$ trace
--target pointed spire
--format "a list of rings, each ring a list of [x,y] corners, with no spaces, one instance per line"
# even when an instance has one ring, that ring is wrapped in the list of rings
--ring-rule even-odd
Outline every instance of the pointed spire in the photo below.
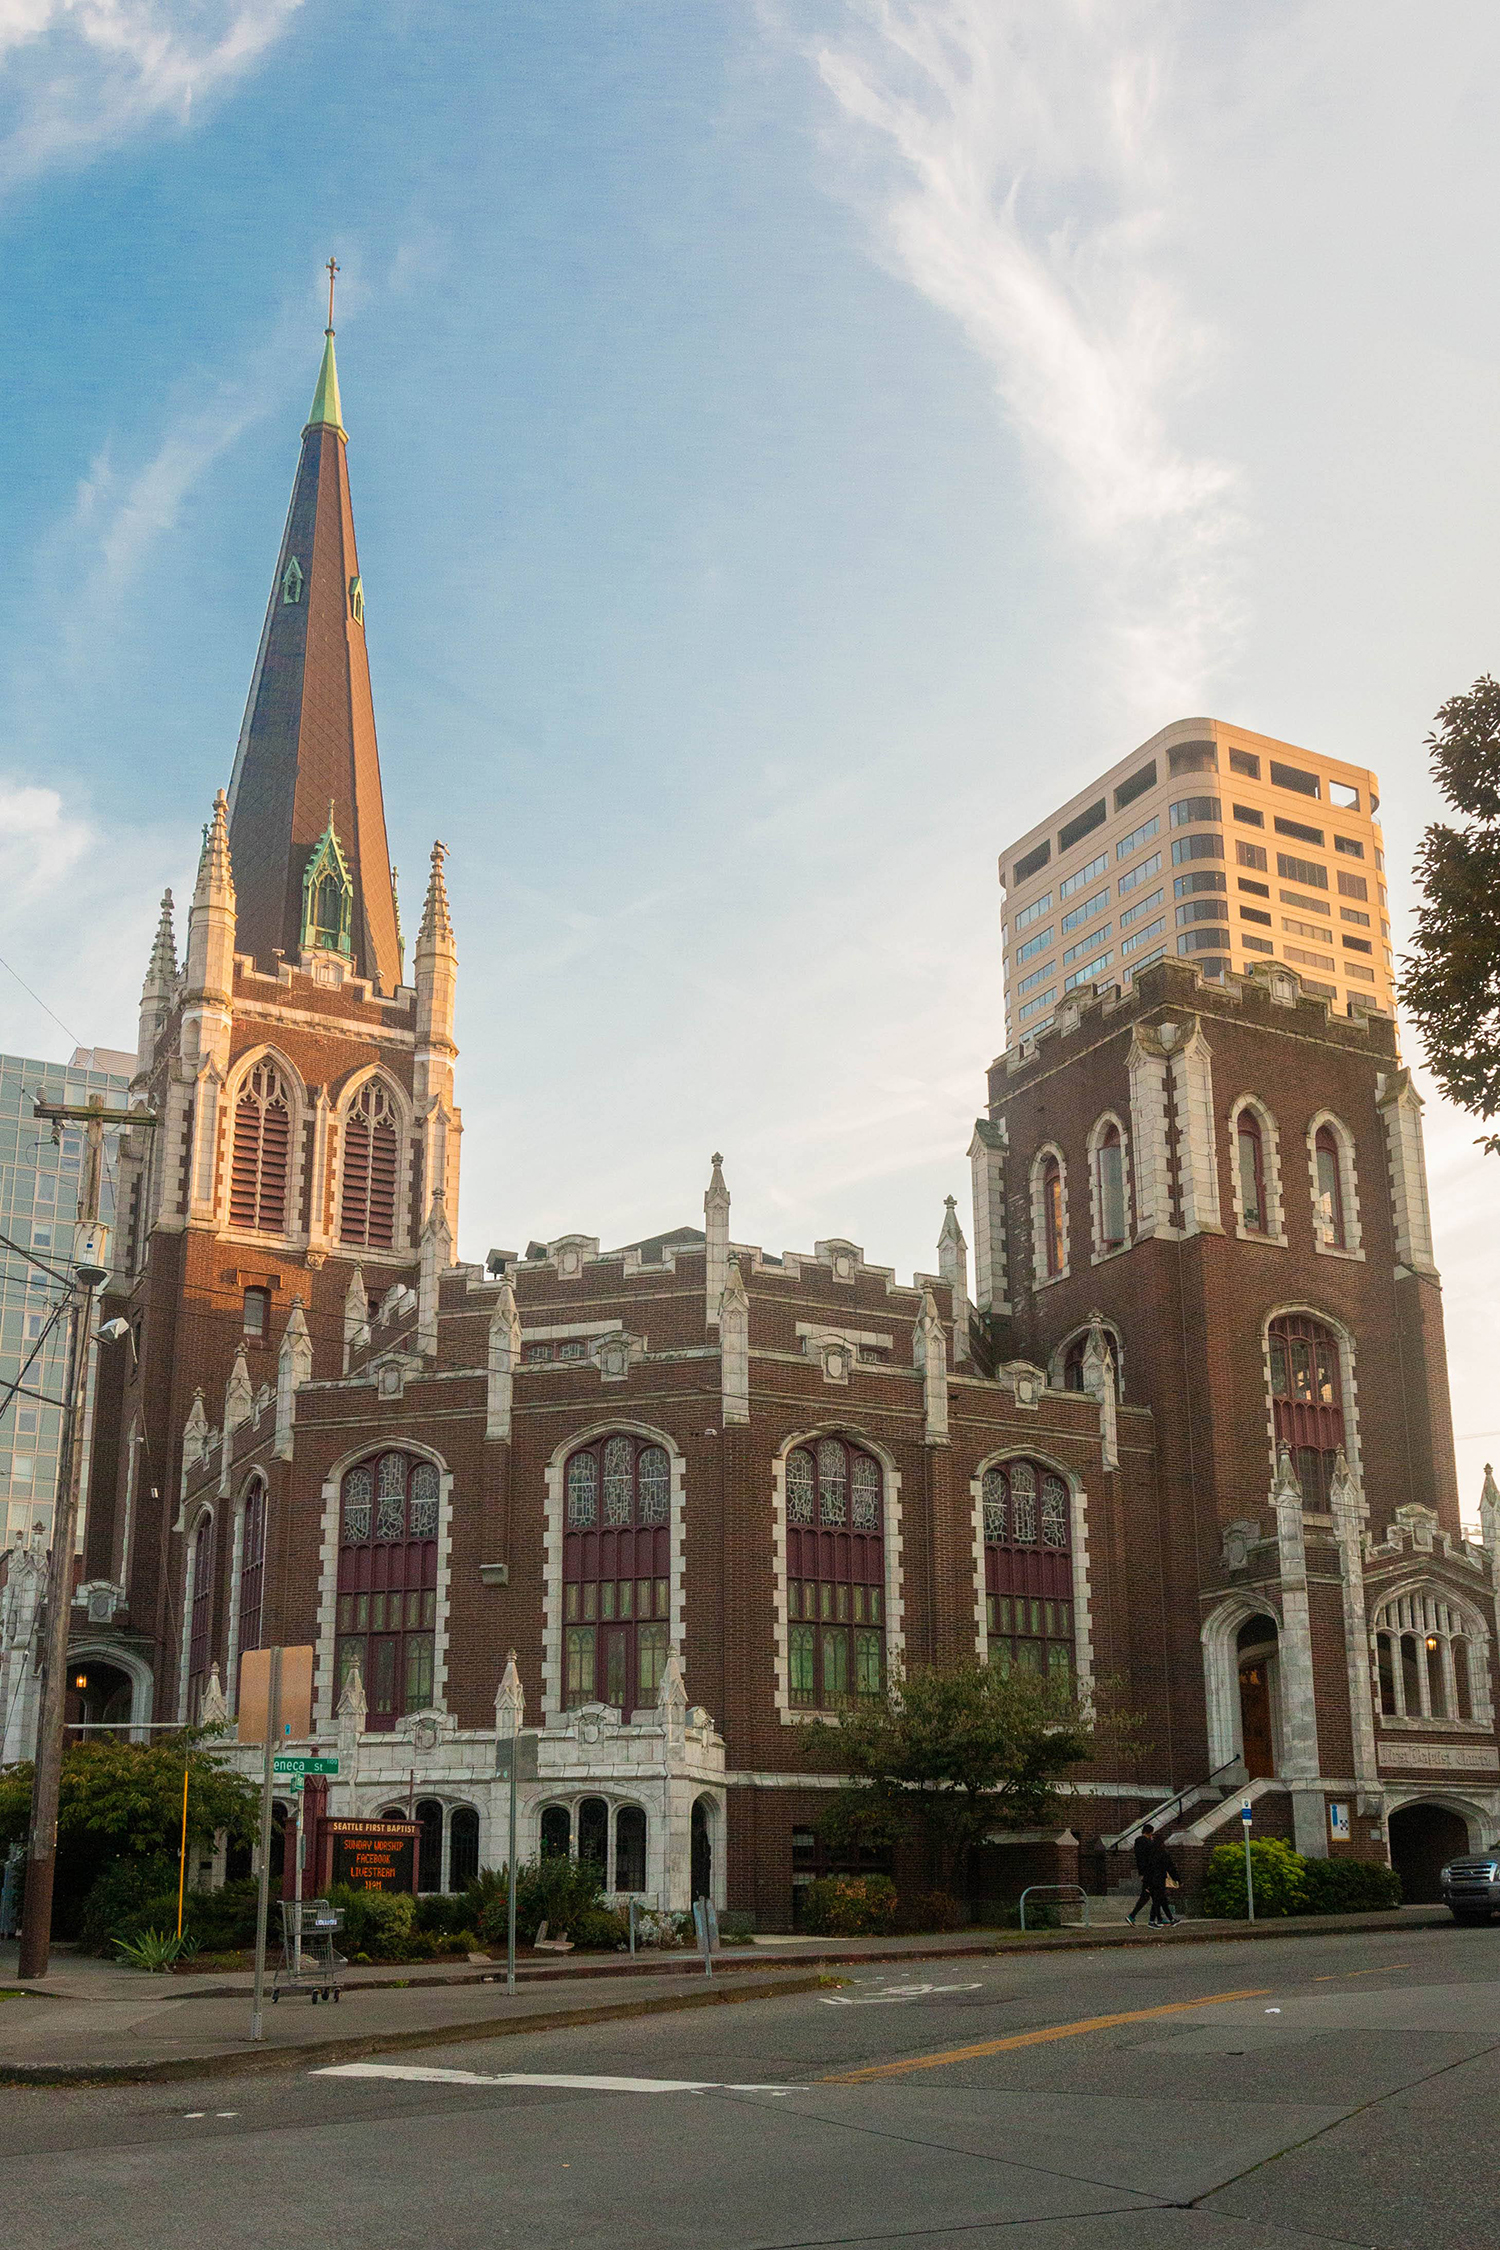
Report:
[[[228,808],[225,793],[221,790],[215,794],[212,818],[205,826],[194,895],[194,906],[204,906],[234,901],[234,889],[229,841]]]
[[[516,1652],[513,1647],[507,1653],[507,1659],[495,1700],[496,1733],[502,1739],[509,1739],[520,1732],[525,1718],[525,1693],[517,1667]]]
[[[1298,1479],[1289,1447],[1283,1442],[1278,1450],[1276,1474],[1272,1490],[1272,1500],[1294,1499],[1300,1504],[1302,1497],[1302,1489]]]
[[[440,841],[435,841],[431,851],[429,883],[427,889],[417,943],[417,958],[453,947],[454,936],[444,875],[444,864],[449,848]]]
[[[348,948],[355,972],[386,996],[397,990],[401,972],[364,624],[364,594],[357,550],[330,322],[311,418],[306,426],[243,721],[229,800],[230,833],[240,880],[239,948],[267,972],[299,958],[304,922],[304,877],[334,804],[333,824],[350,884]]]
[[[176,979],[177,965],[173,916],[174,904],[171,889],[166,889],[162,897],[160,915],[153,944],[147,979],[154,979],[163,985],[169,985]]]
[[[342,425],[341,408],[334,344],[334,330],[330,327],[325,333],[325,347],[307,424],[307,428],[330,427],[342,437],[346,435]]]
[[[955,1198],[950,1195],[945,1198],[945,1214],[938,1241],[939,1275],[949,1284],[952,1302],[955,1355],[957,1361],[966,1361],[970,1355],[968,1280],[968,1247],[957,1215]]]
[[[711,1179],[704,1198],[706,1267],[705,1274],[705,1304],[706,1326],[710,1328],[717,1322],[727,1276],[730,1198],[722,1170],[722,1154],[715,1152],[712,1158]]]

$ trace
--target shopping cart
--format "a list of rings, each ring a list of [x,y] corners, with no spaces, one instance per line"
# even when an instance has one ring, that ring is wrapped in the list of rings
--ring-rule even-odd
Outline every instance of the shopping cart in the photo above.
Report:
[[[280,1902],[283,1932],[281,1956],[273,1978],[272,1999],[277,2002],[283,1992],[308,1992],[314,2002],[340,1999],[340,1975],[347,1962],[335,1949],[334,1938],[343,1925],[343,1913],[324,1899]]]

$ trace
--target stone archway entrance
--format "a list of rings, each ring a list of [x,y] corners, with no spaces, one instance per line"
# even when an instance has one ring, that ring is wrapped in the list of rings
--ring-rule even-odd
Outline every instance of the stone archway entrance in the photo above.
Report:
[[[1266,1616],[1257,1616],[1247,1620],[1237,1636],[1238,1683],[1243,1758],[1249,1778],[1269,1778],[1276,1772],[1278,1744],[1275,1717],[1275,1692],[1278,1636],[1275,1621]]]
[[[1446,1806],[1420,1802],[1403,1806],[1390,1813],[1388,1827],[1391,1863],[1401,1877],[1404,1900],[1409,1903],[1437,1903],[1440,1897],[1440,1869],[1451,1859],[1470,1852],[1469,1826],[1462,1815]]]
[[[69,1661],[67,1722],[70,1731],[107,1726],[121,1739],[126,1739],[125,1725],[133,1716],[134,1681],[127,1671],[101,1658],[84,1656]]]

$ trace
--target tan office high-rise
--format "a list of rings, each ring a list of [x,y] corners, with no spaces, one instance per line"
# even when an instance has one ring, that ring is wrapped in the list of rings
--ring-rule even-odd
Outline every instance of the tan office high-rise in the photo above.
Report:
[[[1211,718],[1189,718],[1164,728],[1005,849],[999,862],[1005,901],[1003,944],[1007,1045],[1042,1028],[1068,993],[1097,984],[1127,984],[1137,969],[1165,954],[1190,958],[1205,975],[1223,977],[1273,957],[1296,969],[1305,988],[1344,1014],[1351,1003],[1393,1015],[1395,982],[1375,773]]]

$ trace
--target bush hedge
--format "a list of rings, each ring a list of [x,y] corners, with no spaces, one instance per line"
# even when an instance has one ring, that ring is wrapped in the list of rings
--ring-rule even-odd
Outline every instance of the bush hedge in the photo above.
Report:
[[[801,1890],[800,1928],[814,1935],[857,1936],[888,1933],[895,1927],[899,1903],[895,1885],[887,1875],[838,1875],[816,1879]]]
[[[1250,1844],[1257,1920],[1297,1915],[1378,1910],[1400,1905],[1402,1896],[1400,1878],[1391,1868],[1350,1858],[1306,1859],[1280,1839],[1261,1839]],[[1243,1845],[1218,1847],[1210,1855],[1201,1896],[1204,1914],[1218,1918],[1247,1919]]]

